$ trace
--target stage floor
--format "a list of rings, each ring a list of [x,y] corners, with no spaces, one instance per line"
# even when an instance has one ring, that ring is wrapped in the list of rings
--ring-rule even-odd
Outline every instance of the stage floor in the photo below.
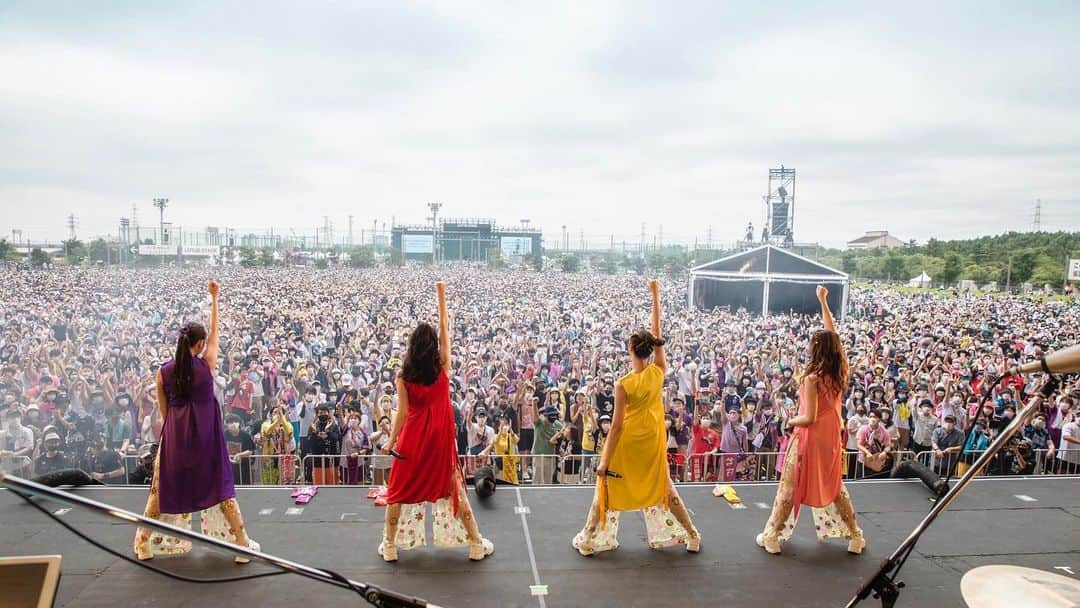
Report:
[[[479,564],[468,561],[465,550],[419,549],[401,552],[397,564],[382,563],[375,550],[381,534],[383,511],[365,498],[367,488],[323,488],[312,502],[298,511],[285,488],[241,488],[238,496],[250,533],[267,552],[312,566],[333,569],[354,580],[373,582],[447,607],[682,606],[842,606],[862,582],[909,532],[930,507],[928,490],[916,481],[853,482],[848,486],[870,546],[862,556],[847,555],[845,541],[817,543],[808,511],[781,556],[768,555],[754,544],[774,498],[775,484],[737,485],[746,508],[735,509],[710,494],[711,486],[679,486],[704,539],[701,554],[688,554],[680,547],[650,551],[644,540],[644,520],[637,514],[624,514],[618,551],[582,558],[569,545],[582,523],[592,493],[589,487],[518,488],[503,486],[484,503],[469,491],[483,533],[497,545],[495,555]],[[900,606],[962,606],[959,577],[972,567],[988,564],[1021,565],[1069,574],[1059,566],[1080,574],[1080,478],[980,478],[935,522],[906,566]],[[0,555],[63,554],[63,575],[57,606],[99,607],[330,606],[367,604],[351,592],[289,574],[246,582],[204,585],[179,582],[147,571],[102,552],[51,521],[8,491],[0,491]],[[196,551],[185,557],[155,559],[153,563],[208,577],[268,570],[264,565],[235,566],[224,556]],[[129,550],[133,527],[76,509],[60,516],[115,548]],[[144,488],[77,489],[77,493],[140,513],[147,494]],[[532,595],[535,585],[546,585],[546,595]],[[862,605],[878,606],[872,598]]]

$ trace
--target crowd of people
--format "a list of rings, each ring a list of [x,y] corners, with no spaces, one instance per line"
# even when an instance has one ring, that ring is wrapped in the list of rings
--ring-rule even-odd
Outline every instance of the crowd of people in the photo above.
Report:
[[[438,279],[448,282],[454,366],[449,377],[459,449],[469,470],[486,463],[511,484],[587,481],[610,428],[616,379],[628,371],[624,348],[630,334],[648,323],[640,276],[501,271],[463,265],[422,268],[329,269],[291,268],[88,269],[8,270],[0,280],[0,468],[24,477],[77,467],[106,484],[149,483],[162,422],[153,379],[161,364],[170,358],[184,322],[207,317],[206,280],[218,279],[226,304],[221,311],[220,365],[215,387],[237,484],[382,484],[394,460],[384,453],[398,399],[396,384],[409,333],[436,310],[430,286]],[[887,475],[900,458],[919,457],[942,474],[954,474],[991,441],[1041,383],[1040,375],[1007,375],[1009,367],[1080,340],[1080,305],[1011,296],[903,295],[884,288],[851,288],[848,311],[836,324],[851,366],[851,380],[843,396],[847,476]],[[797,387],[815,317],[795,315],[754,316],[744,311],[688,309],[685,280],[662,282],[668,365],[663,387],[670,467],[678,479],[777,478],[786,420],[798,413]],[[1053,395],[990,468],[996,474],[1075,472],[1080,468],[1080,384],[1073,376]],[[980,408],[983,391],[994,389]]]

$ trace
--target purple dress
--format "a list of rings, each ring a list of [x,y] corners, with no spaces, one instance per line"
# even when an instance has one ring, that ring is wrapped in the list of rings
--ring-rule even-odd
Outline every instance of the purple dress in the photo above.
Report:
[[[161,375],[168,406],[159,449],[159,508],[161,513],[176,514],[192,513],[211,507],[236,496],[232,469],[225,440],[220,406],[215,394],[213,377],[208,365],[201,357],[193,357],[193,381],[189,400],[183,400],[177,395],[174,383],[175,360],[170,360],[161,367]]]

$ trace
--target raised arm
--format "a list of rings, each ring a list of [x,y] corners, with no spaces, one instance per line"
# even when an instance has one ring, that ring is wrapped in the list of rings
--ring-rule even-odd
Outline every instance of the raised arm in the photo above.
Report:
[[[652,297],[651,328],[651,332],[655,338],[661,339],[661,305],[660,286],[658,281],[654,279],[649,281],[649,287]],[[653,353],[654,357],[654,364],[658,366],[661,370],[666,371],[667,366],[665,350],[663,345],[659,345],[654,347]]]
[[[441,361],[445,372],[449,375],[451,371],[451,339],[449,331],[449,318],[446,300],[445,287],[445,283],[440,281],[436,283],[436,288],[439,312],[439,334]]]
[[[821,306],[824,328],[829,331],[836,332],[836,330],[833,317],[827,300],[828,292],[827,288],[819,284],[816,289],[816,294]]]
[[[219,349],[219,316],[218,301],[219,287],[216,281],[211,280],[208,284],[208,288],[211,298],[211,309],[209,326],[205,349],[203,357],[209,367],[212,374],[216,374],[217,368]]]

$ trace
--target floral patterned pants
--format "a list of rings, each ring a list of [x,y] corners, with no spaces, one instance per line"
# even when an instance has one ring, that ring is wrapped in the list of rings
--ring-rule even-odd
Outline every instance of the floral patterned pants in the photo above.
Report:
[[[798,514],[793,504],[795,477],[799,458],[798,437],[793,437],[786,452],[779,484],[771,515],[765,525],[763,535],[767,538],[789,539],[794,529]],[[812,508],[818,540],[830,538],[842,538],[849,539],[861,537],[862,532],[857,523],[853,505],[845,487],[841,484],[841,490],[835,501],[823,508]]]

